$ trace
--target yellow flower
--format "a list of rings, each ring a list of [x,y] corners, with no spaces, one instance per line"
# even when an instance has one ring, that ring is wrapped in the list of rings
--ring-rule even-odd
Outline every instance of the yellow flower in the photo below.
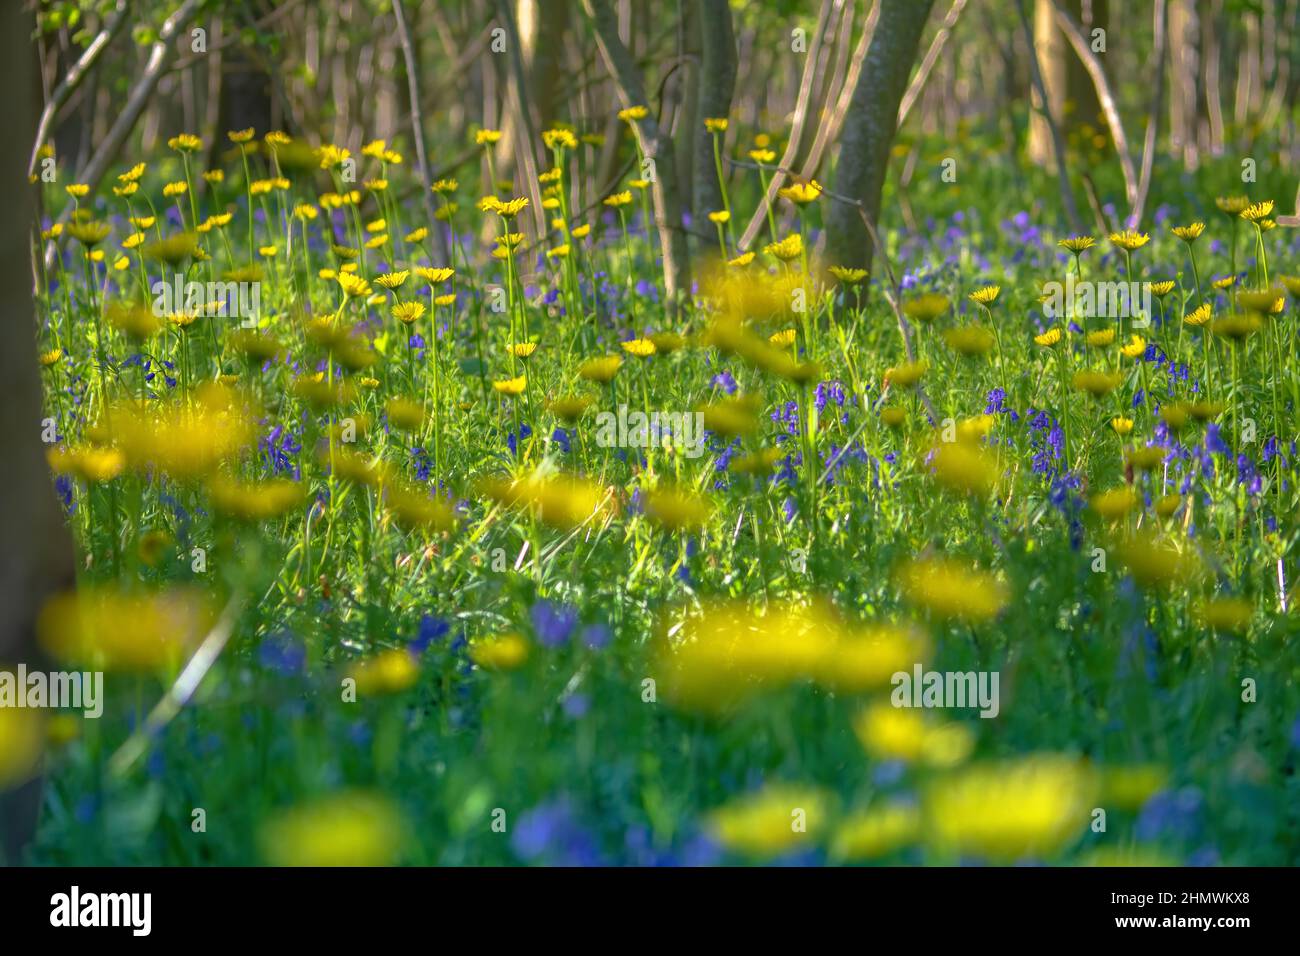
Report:
[[[418,431],[424,424],[426,416],[423,406],[409,399],[398,396],[389,399],[386,405],[386,412],[389,423],[392,427],[401,431],[412,432]]]
[[[630,190],[613,194],[607,197],[603,201],[604,205],[616,208],[628,205],[632,202],[632,195]]]
[[[240,131],[233,131],[226,133],[231,142],[238,144],[249,143],[254,137],[255,133],[254,128],[250,127]]]
[[[263,856],[270,865],[280,867],[357,867],[390,866],[400,858],[406,838],[399,810],[385,798],[365,792],[343,792],[277,813],[262,828],[259,842]]]
[[[774,163],[776,156],[775,152],[769,149],[756,148],[750,151],[748,155],[754,162],[763,165],[768,165]]]
[[[607,495],[605,490],[593,482],[578,477],[562,475],[548,476],[533,474],[515,481],[501,479],[489,480],[482,483],[479,489],[483,495],[507,506],[534,509],[540,521],[562,530],[570,530],[602,511]]]
[[[58,363],[64,354],[61,347],[41,353],[39,356],[39,364],[43,367],[50,367]]]
[[[279,517],[299,504],[305,496],[304,485],[279,478],[257,483],[244,482],[222,477],[214,480],[208,484],[208,493],[216,509],[220,512],[247,521],[264,521]]]
[[[743,394],[697,409],[703,417],[704,428],[725,438],[730,438],[747,435],[757,430],[759,424],[757,414],[760,403],[757,395]]]
[[[610,383],[622,365],[622,358],[617,355],[610,355],[586,360],[579,367],[578,372],[579,376],[587,380],[603,384]]]
[[[164,196],[170,198],[185,195],[188,191],[188,184],[184,181],[176,181],[165,185],[163,191]]]
[[[377,277],[374,281],[379,285],[390,290],[396,289],[402,286],[408,279],[410,274],[408,270],[392,272],[385,273]]]
[[[1220,197],[1216,198],[1215,203],[1217,208],[1226,215],[1230,217],[1238,217],[1250,204],[1249,198],[1242,196],[1232,196],[1230,197]]]
[[[987,306],[992,304],[997,298],[1000,293],[1000,286],[994,285],[987,285],[969,294],[968,298],[975,303]]]
[[[648,108],[639,104],[620,110],[617,115],[619,120],[630,123],[644,119],[648,116]]]
[[[1041,334],[1034,336],[1035,343],[1044,347],[1053,347],[1059,344],[1062,339],[1062,333],[1060,327],[1052,327]]]
[[[1239,213],[1240,218],[1249,222],[1256,223],[1271,216],[1274,208],[1274,202],[1271,200],[1255,203],[1249,205]]]
[[[546,407],[562,420],[570,423],[579,419],[591,406],[595,400],[590,396],[568,396],[546,401]]]
[[[856,285],[865,279],[868,274],[867,270],[858,268],[851,268],[839,266],[831,266],[828,270],[830,274],[843,284],[848,285]]]
[[[36,626],[40,644],[57,661],[113,671],[146,672],[175,668],[206,632],[216,616],[206,597],[196,590],[177,586],[171,590],[134,592],[99,586],[61,593],[50,599],[41,609]]]
[[[1089,249],[1095,245],[1095,240],[1092,236],[1081,235],[1079,236],[1072,236],[1059,241],[1058,245],[1076,256]]]
[[[448,280],[455,274],[455,269],[448,267],[441,267],[437,268],[425,267],[415,267],[415,274],[432,285],[439,284]]]
[[[662,487],[647,493],[645,501],[645,513],[650,519],[672,531],[693,530],[703,527],[713,513],[713,506],[706,498],[689,492]]]
[[[725,132],[728,127],[728,119],[724,117],[716,118],[704,118],[704,125],[707,131],[711,133],[718,133]]]
[[[1002,611],[1009,599],[1006,585],[993,575],[974,568],[955,558],[935,558],[917,559],[904,565],[898,574],[898,582],[906,600],[929,611],[940,619],[955,619],[971,622],[990,621]]]
[[[328,170],[340,165],[347,161],[351,156],[350,150],[331,144],[325,144],[318,149],[317,156],[320,168]]]
[[[764,252],[776,258],[787,262],[800,257],[804,249],[801,233],[794,233],[778,241],[770,243],[764,247]]]
[[[1139,233],[1134,230],[1127,229],[1120,232],[1111,233],[1109,237],[1111,243],[1129,252],[1137,250],[1149,242],[1150,236],[1144,233]]]
[[[620,343],[623,350],[629,354],[638,357],[645,358],[655,354],[655,347],[653,342],[646,338],[637,338]]]
[[[740,268],[749,265],[754,259],[756,255],[752,250],[741,254],[727,261],[728,266]]]
[[[884,377],[886,382],[900,388],[909,388],[917,384],[928,370],[928,362],[923,360],[915,362],[907,363],[887,369]]]
[[[772,345],[780,347],[790,347],[794,342],[798,331],[792,327],[772,334],[768,340]]]
[[[1089,502],[1089,507],[1103,519],[1109,521],[1116,521],[1130,514],[1141,506],[1141,498],[1130,486],[1123,486],[1092,496]]]
[[[1211,319],[1211,306],[1207,301],[1192,312],[1185,315],[1183,319],[1184,323],[1193,326],[1203,326]]]
[[[955,351],[966,357],[974,357],[986,354],[993,348],[996,342],[994,334],[986,328],[980,325],[969,325],[945,330],[943,334],[944,341]]]
[[[509,201],[500,201],[496,203],[493,211],[503,218],[511,219],[518,215],[523,209],[529,205],[529,200],[525,197],[510,199]]]
[[[901,309],[907,317],[920,322],[930,322],[936,319],[947,311],[949,307],[949,300],[940,293],[926,293],[905,302]]]
[[[1241,342],[1249,336],[1263,328],[1263,322],[1254,313],[1236,313],[1214,320],[1210,325],[1210,330],[1212,334],[1229,339],[1234,342]]]
[[[90,188],[88,184],[69,184],[65,188],[68,194],[75,198],[83,198],[89,194]]]
[[[1151,292],[1158,298],[1162,299],[1175,289],[1175,282],[1171,280],[1163,280],[1150,283]]]
[[[899,802],[885,805],[848,818],[838,827],[831,841],[830,854],[834,860],[853,861],[886,857],[918,840],[922,832],[922,817],[920,809],[913,804]]]
[[[67,225],[66,230],[69,235],[89,250],[104,240],[111,233],[111,226],[105,222],[91,221],[89,222],[73,222]]]
[[[458,180],[451,178],[444,178],[433,183],[430,188],[434,192],[441,194],[451,193],[458,189]]]
[[[191,134],[181,134],[167,140],[168,147],[179,152],[194,152],[201,148],[202,143],[198,136]]]
[[[520,394],[525,390],[526,384],[526,377],[521,375],[517,377],[503,380],[493,381],[492,385],[497,392],[505,395],[516,396]]]
[[[824,190],[815,180],[811,180],[806,183],[798,182],[793,183],[789,186],[781,188],[778,192],[779,196],[798,205],[806,205],[818,199]]]
[[[121,451],[115,448],[104,448],[89,445],[80,447],[55,446],[47,455],[51,469],[57,474],[72,474],[91,484],[105,482],[116,477],[123,471],[125,464],[125,457]]]
[[[1197,571],[1198,563],[1192,554],[1181,552],[1171,545],[1159,541],[1145,531],[1120,543],[1117,550],[1135,582],[1141,587],[1156,589],[1175,584],[1185,584]]]
[[[708,816],[706,826],[720,844],[730,851],[748,856],[763,858],[776,856],[811,842],[813,834],[824,828],[829,811],[828,799],[819,790],[785,785],[769,785],[761,791],[736,800],[714,811]]]
[[[1119,417],[1113,417],[1110,422],[1112,429],[1121,437],[1129,435],[1132,431],[1134,424],[1133,420],[1129,418]]]
[[[372,291],[369,281],[350,272],[339,272],[336,277],[337,282],[347,297],[351,298],[368,297]]]
[[[571,251],[569,244],[562,244],[551,249],[546,252],[547,258],[560,259],[567,258]]]
[[[517,358],[526,359],[532,356],[537,348],[537,343],[533,342],[526,342],[522,343],[516,343],[509,345],[507,350]]]
[[[1202,234],[1205,228],[1205,223],[1200,221],[1195,221],[1185,226],[1172,227],[1172,231],[1174,235],[1190,245],[1198,239]]]
[[[726,224],[731,218],[729,210],[720,210],[719,211],[709,212],[708,217],[710,221],[716,224]]]
[[[1121,346],[1120,351],[1126,358],[1135,359],[1142,357],[1146,351],[1146,341],[1139,335],[1133,334],[1128,344]]]
[[[516,669],[526,661],[529,655],[529,643],[520,635],[513,632],[473,643],[470,647],[469,654],[474,663],[487,670],[504,671]]]
[[[974,748],[974,737],[960,724],[931,724],[918,710],[894,706],[890,701],[879,701],[866,709],[854,720],[853,729],[866,752],[878,760],[898,760],[910,763],[922,762],[932,766],[949,767],[962,763]]]
[[[569,129],[553,128],[543,132],[542,136],[545,144],[548,148],[554,150],[563,148],[576,149],[578,144],[576,137]]]
[[[426,310],[422,302],[415,301],[394,304],[391,315],[399,321],[408,325],[414,323],[424,315]]]
[[[140,180],[147,168],[145,163],[141,162],[135,165],[125,172],[118,175],[118,180],[125,183],[136,182]]]
[[[955,442],[944,442],[930,449],[928,462],[936,482],[951,491],[978,496],[986,496],[992,492],[1000,475],[996,458],[983,450],[969,439]]]
[[[419,667],[411,653],[403,649],[391,649],[383,652],[353,665],[349,670],[349,675],[355,682],[355,688],[359,698],[400,693],[415,685],[419,677]]]
[[[1244,599],[1225,597],[1203,601],[1199,607],[1199,616],[1204,625],[1212,630],[1230,633],[1243,633],[1249,630],[1255,608],[1252,602]]]
[[[1084,370],[1076,373],[1073,377],[1073,384],[1076,389],[1087,392],[1097,399],[1105,395],[1120,385],[1122,378],[1119,374],[1113,374],[1100,371]]]
[[[1033,755],[1011,763],[976,766],[931,784],[924,799],[927,834],[936,845],[947,852],[981,857],[998,862],[1012,862],[1029,857],[1046,858],[1059,852],[1086,829],[1096,792],[1095,778],[1077,761],[1065,756]]]
[[[1285,303],[1285,293],[1281,288],[1275,287],[1270,289],[1242,291],[1238,293],[1237,298],[1239,304],[1246,309],[1264,314],[1277,314],[1283,310]]]
[[[6,789],[35,777],[40,767],[44,751],[45,731],[42,711],[38,709],[7,707],[0,707],[0,789]]]

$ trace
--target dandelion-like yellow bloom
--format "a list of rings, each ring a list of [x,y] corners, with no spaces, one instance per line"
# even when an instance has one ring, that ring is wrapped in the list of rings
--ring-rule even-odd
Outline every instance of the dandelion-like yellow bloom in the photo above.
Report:
[[[917,841],[921,837],[923,821],[920,809],[915,804],[898,802],[875,807],[868,811],[848,817],[838,826],[831,841],[830,854],[835,861],[857,861],[883,858]]]
[[[1058,241],[1058,245],[1077,256],[1096,245],[1096,241],[1093,237],[1085,235],[1073,236]]]
[[[1043,347],[1053,347],[1059,344],[1062,340],[1062,333],[1060,327],[1053,327],[1038,335],[1033,336],[1035,343]]]
[[[529,655],[529,643],[518,633],[509,633],[476,642],[470,645],[469,654],[474,663],[487,670],[504,671],[516,669],[526,661]]]
[[[968,325],[945,330],[943,334],[944,341],[956,352],[966,357],[977,357],[988,353],[996,344],[995,336],[990,330],[980,325]]]
[[[1094,776],[1074,758],[1052,755],[1033,755],[1014,762],[971,767],[931,785],[924,798],[927,836],[940,848],[951,853],[982,857],[994,862],[1009,863],[1028,857],[1047,858],[1062,850],[1086,828],[1090,810],[1095,804],[1096,784]]]
[[[8,707],[0,707],[0,788],[8,788],[33,778],[40,769],[45,746],[45,734],[43,714],[40,709]]]
[[[1097,399],[1116,389],[1121,384],[1122,380],[1121,375],[1092,370],[1083,370],[1076,373],[1073,377],[1073,384],[1076,389],[1087,392]]]
[[[1124,486],[1094,495],[1089,502],[1089,507],[1105,521],[1115,521],[1120,520],[1139,508],[1142,502],[1140,496],[1130,486]]]
[[[1221,212],[1230,217],[1238,217],[1246,208],[1250,206],[1250,200],[1244,196],[1232,196],[1230,197],[1218,197],[1215,201],[1216,206]]]
[[[260,845],[263,856],[270,865],[280,867],[367,867],[392,865],[400,858],[406,838],[399,810],[385,798],[365,792],[345,792],[311,802],[277,814],[264,825],[260,834]]]
[[[828,800],[819,790],[783,785],[770,785],[760,792],[740,799],[712,812],[707,819],[706,827],[723,847],[735,853],[758,858],[767,858],[779,855],[811,842],[812,834],[824,828],[829,814]]]
[[[946,296],[938,293],[924,293],[903,303],[902,310],[907,317],[915,321],[926,323],[933,321],[948,311],[950,304]]]
[[[858,268],[851,268],[840,266],[832,266],[827,270],[831,275],[844,285],[855,285],[860,283],[866,278],[868,274],[867,270]]]
[[[645,358],[654,355],[656,350],[653,342],[646,338],[637,338],[620,343],[623,350],[627,353],[636,357]]]
[[[1145,354],[1147,346],[1146,340],[1136,334],[1133,334],[1129,342],[1121,347],[1119,352],[1127,358],[1134,359],[1140,358]]]
[[[806,182],[795,182],[778,190],[779,196],[797,205],[806,205],[820,198],[824,188],[815,180],[810,180]]]
[[[796,340],[797,330],[793,328],[782,330],[770,335],[768,341],[773,345],[780,347],[790,347]]]
[[[207,598],[196,589],[177,587],[164,591],[130,591],[100,586],[65,592],[50,599],[41,610],[37,622],[37,634],[42,647],[57,661],[90,666],[110,671],[149,672],[177,667],[191,648],[203,637],[216,616]]]
[[[921,361],[906,363],[887,369],[884,378],[887,383],[902,388],[910,388],[917,384],[925,374],[928,369],[928,362]]]
[[[548,476],[533,474],[515,481],[504,479],[489,480],[481,484],[480,493],[506,506],[533,509],[541,521],[560,530],[569,530],[608,510],[606,491],[595,483],[579,477],[566,475]]]
[[[650,519],[672,531],[695,530],[702,528],[713,514],[713,505],[703,496],[678,489],[661,487],[645,494],[645,513]]]
[[[804,249],[801,233],[794,233],[778,241],[767,244],[764,248],[764,252],[776,258],[787,262],[800,257]]]
[[[295,507],[304,499],[306,492],[303,484],[283,479],[273,479],[262,482],[246,482],[223,477],[211,480],[208,485],[208,493],[216,510],[241,520],[257,522],[269,520],[279,517]]]
[[[1110,420],[1110,426],[1117,435],[1124,437],[1132,433],[1134,425],[1134,421],[1130,418],[1116,416]]]
[[[603,204],[613,208],[617,208],[629,205],[632,201],[632,195],[630,190],[613,194],[607,197],[603,200]]]
[[[579,366],[578,373],[581,378],[603,384],[608,384],[618,372],[622,364],[622,357],[615,355],[610,355],[586,360]]]
[[[635,122],[644,119],[648,116],[648,108],[642,105],[635,105],[621,110],[617,114],[619,120],[629,123]]]
[[[385,273],[377,277],[374,281],[379,285],[390,290],[399,288],[408,280],[410,273],[407,269],[400,271]]]
[[[1211,306],[1207,301],[1190,313],[1186,314],[1183,319],[1184,323],[1193,326],[1202,326],[1209,322],[1211,315]]]
[[[1249,222],[1257,223],[1271,216],[1274,208],[1274,200],[1267,200],[1262,202],[1254,203],[1249,205],[1239,213],[1240,218]]]
[[[1195,221],[1187,225],[1173,227],[1171,231],[1177,237],[1189,245],[1193,243],[1203,234],[1205,227],[1205,223],[1200,221]]]
[[[202,145],[200,138],[192,134],[180,134],[168,139],[167,144],[171,149],[180,152],[194,152],[200,149]]]
[[[906,601],[929,611],[939,618],[978,622],[991,620],[1001,612],[1009,601],[1007,586],[992,574],[974,568],[957,559],[932,557],[913,561],[903,566],[898,575],[898,582]]]
[[[1131,229],[1127,229],[1119,232],[1111,233],[1109,237],[1110,242],[1120,248],[1130,252],[1135,251],[1148,243],[1150,239],[1149,234],[1141,233]]]
[[[971,301],[981,305],[988,306],[992,304],[998,297],[1000,293],[1000,286],[996,285],[987,285],[972,292],[967,296]]]

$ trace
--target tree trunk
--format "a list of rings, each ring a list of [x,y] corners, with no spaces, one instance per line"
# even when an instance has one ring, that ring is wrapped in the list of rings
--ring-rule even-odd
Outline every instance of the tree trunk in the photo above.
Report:
[[[4,149],[0,179],[10,206],[0,221],[0,426],[7,437],[6,460],[0,471],[0,663],[38,663],[34,621],[48,595],[71,586],[74,574],[72,543],[55,496],[41,438],[43,411],[32,298],[30,265],[32,216],[31,191],[27,181],[28,150],[34,135],[40,95],[31,61],[31,39],[34,24],[21,3],[8,3],[0,16],[0,38],[6,49],[0,67],[8,93],[9,146]],[[0,794],[0,860],[15,863],[34,832],[39,799],[39,784],[31,781],[18,790]]]
[[[900,102],[906,89],[933,0],[915,0],[905,3],[883,3],[864,67],[850,102],[841,133],[834,192],[858,200],[873,223],[878,220],[883,186],[895,134]],[[873,252],[870,237],[857,208],[844,203],[828,201],[825,209],[829,264],[869,268]]]
[[[697,122],[702,124],[705,119],[727,117],[730,111],[737,75],[737,51],[729,0],[701,0],[698,16],[701,42],[701,69],[697,107]],[[713,135],[701,135],[696,129],[693,180],[693,220],[698,229],[709,213],[723,209],[722,199],[713,149]]]
[[[1056,24],[1053,0],[1035,0],[1034,38],[1051,116],[1055,117],[1068,147],[1085,123],[1098,131],[1103,123],[1101,107],[1091,79],[1079,58],[1072,53],[1064,35]],[[1035,90],[1033,97],[1035,108],[1030,114],[1028,149],[1031,160],[1045,167],[1053,163],[1052,140],[1046,119],[1041,111],[1042,103]],[[1061,4],[1076,22],[1080,23],[1091,43],[1093,29],[1108,29],[1108,14],[1106,0],[1062,0]]]
[[[682,227],[680,201],[673,172],[672,141],[652,112],[632,126],[643,156],[653,163],[655,172],[651,188],[656,224],[660,242],[665,290],[665,305],[670,315],[676,315],[679,294],[689,292],[690,272],[685,232]],[[640,71],[633,57],[619,36],[617,16],[608,0],[584,0],[584,6],[594,29],[598,45],[624,107],[641,106],[650,107]]]

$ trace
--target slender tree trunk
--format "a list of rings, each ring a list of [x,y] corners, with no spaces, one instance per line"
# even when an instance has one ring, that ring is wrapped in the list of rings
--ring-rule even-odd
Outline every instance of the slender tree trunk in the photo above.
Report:
[[[879,217],[882,191],[896,128],[901,99],[906,89],[933,0],[915,0],[909,3],[884,3],[863,68],[842,125],[834,191],[859,201],[865,214],[874,223]],[[828,203],[825,208],[829,264],[869,268],[873,253],[870,237],[857,209],[845,203]]]
[[[698,122],[702,124],[705,119],[729,116],[737,75],[737,51],[729,0],[700,0],[698,15],[700,30],[702,63],[697,104]],[[723,208],[713,149],[713,136],[701,134],[697,129],[695,137],[692,215],[697,229],[709,213]]]
[[[672,141],[651,111],[644,119],[634,123],[633,128],[643,155],[654,164],[655,173],[651,189],[661,254],[665,288],[665,304],[671,315],[676,313],[678,295],[690,289],[690,270],[685,232],[681,223],[681,205],[673,172]],[[641,74],[635,60],[619,36],[617,16],[609,0],[584,0],[584,6],[593,26],[600,51],[617,89],[623,107],[641,106],[650,107]]]
[[[0,178],[9,206],[0,223],[0,428],[7,439],[4,468],[0,468],[0,663],[38,663],[34,622],[47,596],[73,584],[73,549],[53,488],[41,438],[43,413],[29,267],[32,220],[31,190],[27,181],[28,152],[35,130],[39,92],[35,87],[37,75],[31,64],[33,22],[20,3],[8,3],[0,14],[0,41],[5,48],[0,67],[4,88],[8,93],[9,146],[4,149]],[[29,782],[17,790],[0,794],[0,861],[16,862],[34,833],[39,799],[39,782]]]

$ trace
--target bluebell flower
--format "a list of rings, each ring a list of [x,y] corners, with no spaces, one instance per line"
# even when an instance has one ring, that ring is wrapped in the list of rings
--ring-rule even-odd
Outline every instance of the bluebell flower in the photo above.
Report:
[[[539,643],[548,648],[558,647],[567,642],[577,623],[577,610],[570,606],[558,606],[543,599],[536,602],[531,609],[530,618]]]

